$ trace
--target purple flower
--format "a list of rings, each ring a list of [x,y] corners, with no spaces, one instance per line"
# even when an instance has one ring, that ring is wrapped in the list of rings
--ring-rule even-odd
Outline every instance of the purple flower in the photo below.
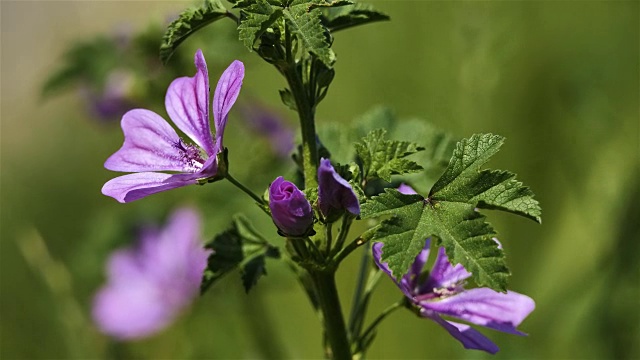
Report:
[[[241,109],[242,117],[245,121],[251,131],[267,139],[268,140],[275,155],[285,159],[289,158],[295,146],[294,139],[294,131],[284,123],[282,117],[275,113],[270,109],[254,101],[250,106],[243,106]]]
[[[295,236],[301,236],[305,235],[313,224],[313,212],[310,204],[303,193],[292,183],[280,176],[273,181],[269,188],[269,206],[274,223],[284,235]]]
[[[466,348],[481,350],[491,353],[496,353],[499,349],[495,344],[479,332],[468,325],[446,320],[440,316],[452,317],[500,331],[517,335],[527,335],[515,329],[534,309],[536,304],[530,297],[514,292],[500,293],[488,288],[477,288],[465,290],[463,286],[463,281],[472,275],[459,264],[454,267],[450,264],[443,247],[440,247],[433,267],[426,280],[421,277],[422,270],[429,256],[430,240],[427,239],[424,248],[418,255],[407,273],[398,281],[392,275],[387,263],[380,263],[383,243],[374,243],[373,248],[373,257],[378,267],[391,277],[404,294],[419,310],[421,316],[431,319],[443,327]]]
[[[206,267],[209,251],[203,249],[200,234],[200,218],[193,209],[180,209],[173,213],[165,229],[146,228],[142,233],[137,247],[117,250],[111,256],[107,264],[108,282],[96,295],[93,305],[93,318],[99,329],[104,333],[116,338],[124,340],[146,337],[167,327],[186,306],[198,295],[203,271]]]
[[[357,197],[350,184],[337,173],[331,164],[330,160],[322,158],[318,170],[318,201],[321,212],[329,219],[334,219],[340,216],[346,210],[354,215],[360,215],[360,207]]]
[[[114,70],[107,76],[106,83],[100,91],[96,91],[88,87],[82,87],[82,93],[87,103],[90,112],[97,118],[104,121],[113,120],[115,118],[123,116],[133,103],[131,95],[131,90],[134,82],[133,75],[123,70]]]
[[[165,107],[170,118],[181,131],[194,141],[195,145],[183,142],[174,129],[158,114],[146,109],[134,109],[124,115],[121,123],[125,137],[124,145],[105,162],[105,168],[110,170],[135,173],[113,178],[103,186],[102,193],[124,203],[136,200],[155,193],[197,183],[201,180],[216,177],[218,167],[216,155],[223,150],[223,134],[228,114],[240,91],[244,74],[244,65],[239,61],[234,61],[223,73],[217,85],[213,100],[213,113],[215,128],[215,141],[211,133],[209,122],[209,83],[207,67],[202,53],[199,49],[195,55],[195,63],[197,71],[194,77],[182,77],[174,80],[169,87],[165,100]],[[176,173],[164,173],[155,171],[170,171]]]

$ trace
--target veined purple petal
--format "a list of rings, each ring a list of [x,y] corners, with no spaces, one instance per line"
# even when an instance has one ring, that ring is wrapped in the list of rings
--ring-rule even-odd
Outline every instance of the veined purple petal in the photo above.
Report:
[[[423,315],[435,321],[443,327],[467,349],[481,350],[493,354],[497,353],[500,349],[493,342],[479,332],[468,325],[444,320],[437,315],[433,314],[428,315]]]
[[[213,106],[214,121],[216,134],[216,138],[215,143],[217,151],[223,150],[223,135],[226,124],[229,111],[235,102],[241,90],[245,70],[242,62],[235,60],[223,73],[218,82],[214,93]]]
[[[360,207],[357,197],[350,184],[337,173],[331,164],[330,160],[322,158],[318,170],[318,200],[320,209],[326,217],[332,217],[332,214],[338,213],[342,214],[345,209],[354,215],[360,215]]]
[[[415,293],[416,289],[418,286],[418,281],[423,270],[425,264],[428,259],[430,251],[430,237],[425,242],[425,244],[423,248],[417,256],[409,269],[408,273],[404,275],[402,281],[406,282],[406,286],[410,289],[412,289],[412,293]]]
[[[280,176],[273,181],[269,188],[269,206],[273,220],[276,225],[284,234],[292,236],[301,236],[306,234],[313,224],[313,211],[309,202],[302,191],[301,191],[292,183]]]
[[[411,288],[407,282],[403,281],[398,281],[393,275],[387,263],[381,263],[382,248],[384,244],[380,242],[375,242],[372,247],[372,256],[374,261],[379,268],[389,276],[404,294],[406,296],[413,301],[414,295]]]
[[[454,286],[461,281],[471,276],[471,275],[460,263],[454,266],[450,263],[445,251],[444,247],[440,247],[433,267],[428,279],[421,287],[421,292],[431,292],[433,289],[446,288]]]
[[[209,82],[207,66],[201,50],[198,50],[195,55],[195,63],[197,71],[194,77],[183,77],[175,79],[170,85],[167,92],[165,100],[165,107],[171,119],[176,125],[181,130],[206,152],[208,156],[215,156],[217,152],[215,148],[209,122]]]
[[[123,116],[121,124],[125,138],[124,143],[121,148],[108,158],[104,165],[108,170],[127,172],[160,171],[185,171],[187,164],[184,159],[184,154],[177,145],[182,141],[175,131],[162,117],[151,111],[143,109],[135,109],[128,112]]]
[[[533,300],[527,296],[514,292],[500,293],[488,288],[474,288],[452,296],[433,301],[424,301],[419,303],[421,307],[434,311],[440,314],[458,318],[474,324],[517,335],[526,335],[515,328],[536,308]]]
[[[148,172],[135,173],[122,176],[112,179],[105,184],[102,189],[102,194],[112,197],[121,203],[125,203],[140,199],[152,194],[197,183],[198,174],[171,174]]]

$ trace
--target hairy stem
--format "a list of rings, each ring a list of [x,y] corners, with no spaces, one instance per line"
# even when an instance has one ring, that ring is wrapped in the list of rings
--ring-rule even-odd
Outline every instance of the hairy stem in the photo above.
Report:
[[[309,272],[315,288],[319,307],[321,311],[324,325],[325,336],[329,346],[326,350],[326,355],[330,358],[338,360],[346,360],[351,359],[350,345],[340,303],[335,281],[335,270],[310,270]]]
[[[225,176],[226,179],[230,181],[233,185],[237,187],[248,195],[253,199],[259,204],[261,205],[265,205],[266,203],[265,201],[242,184],[234,178],[228,173]]]

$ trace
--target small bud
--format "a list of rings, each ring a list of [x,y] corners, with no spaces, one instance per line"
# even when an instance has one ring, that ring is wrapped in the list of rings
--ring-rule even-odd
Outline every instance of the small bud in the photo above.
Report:
[[[304,193],[297,188],[293,183],[285,180],[280,176],[271,183],[269,190],[269,207],[271,211],[273,221],[284,235],[295,236],[303,236],[308,232],[313,223],[313,214],[311,206],[309,202],[305,197]]]
[[[320,165],[318,169],[318,198],[320,210],[330,223],[334,221],[342,215],[345,210],[354,215],[360,215],[360,207],[357,197],[350,184],[337,173],[331,164],[330,160],[326,159],[321,159]]]

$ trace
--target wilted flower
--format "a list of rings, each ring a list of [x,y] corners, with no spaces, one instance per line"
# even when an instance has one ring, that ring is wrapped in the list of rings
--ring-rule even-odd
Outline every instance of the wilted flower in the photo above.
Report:
[[[209,122],[209,81],[207,67],[202,53],[199,49],[195,55],[196,75],[192,77],[182,77],[173,81],[168,89],[165,100],[165,105],[168,115],[178,128],[190,138],[197,146],[185,143],[165,120],[154,112],[144,109],[134,109],[124,115],[121,123],[125,137],[124,145],[105,162],[105,168],[110,170],[135,173],[118,177],[107,182],[102,189],[102,193],[121,202],[130,202],[158,192],[198,183],[199,179],[213,178],[218,172],[217,154],[223,150],[223,134],[229,111],[235,102],[240,91],[244,74],[244,65],[239,61],[234,61],[223,73],[216,87],[213,100],[213,113],[215,129],[215,141],[211,133]],[[178,173],[170,174],[155,171],[170,171]]]
[[[322,158],[318,170],[318,201],[321,212],[329,219],[333,219],[341,215],[345,210],[354,215],[360,215],[360,207],[357,197],[350,184],[337,173],[331,164],[330,160]]]
[[[440,316],[447,316],[515,335],[526,335],[515,328],[535,309],[535,303],[530,297],[514,292],[500,293],[488,288],[477,288],[466,290],[463,286],[463,281],[472,275],[459,264],[453,266],[449,263],[444,248],[440,247],[433,267],[426,280],[421,276],[423,268],[429,256],[430,241],[428,238],[422,251],[416,257],[407,274],[403,275],[400,281],[394,278],[387,264],[380,261],[382,252],[383,243],[374,243],[373,248],[373,258],[379,268],[389,275],[413,305],[418,308],[421,316],[431,319],[442,326],[466,348],[481,350],[491,353],[496,353],[499,349],[494,343],[479,332],[468,325],[446,320]]]
[[[272,182],[269,188],[269,206],[273,221],[283,234],[291,236],[301,236],[306,234],[313,223],[313,212],[310,204],[303,193],[292,183],[280,176]]]
[[[209,252],[203,248],[200,233],[201,222],[197,213],[190,209],[182,209],[174,212],[164,229],[147,228],[143,231],[136,247],[117,250],[111,256],[108,262],[108,282],[96,295],[93,306],[93,317],[99,329],[106,334],[116,338],[125,340],[146,337],[167,327],[186,306],[198,295],[202,274],[205,269]]]

